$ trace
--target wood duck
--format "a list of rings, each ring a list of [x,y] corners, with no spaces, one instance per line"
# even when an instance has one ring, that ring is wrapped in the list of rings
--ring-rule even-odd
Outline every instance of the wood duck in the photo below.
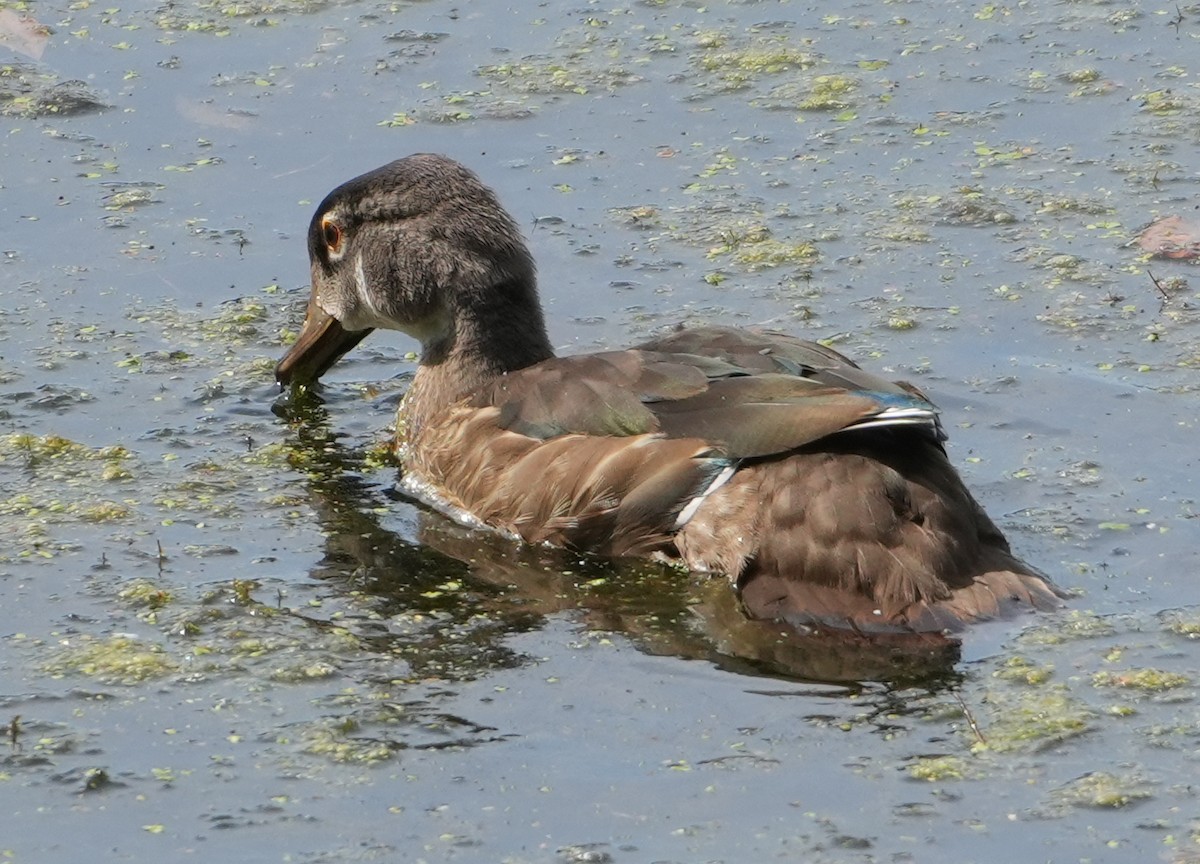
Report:
[[[484,526],[528,543],[546,543],[609,556],[653,556],[673,559],[694,572],[726,575],[751,617],[871,631],[948,631],[1023,607],[1056,608],[1062,595],[1047,578],[1012,555],[1005,538],[969,493],[947,458],[937,410],[915,386],[880,379],[828,347],[780,334],[720,327],[685,328],[626,350],[556,357],[547,336],[531,256],[512,217],[474,173],[444,155],[414,154],[341,184],[320,203],[308,230],[312,291],[300,336],[275,369],[280,384],[310,385],[374,328],[399,329],[421,342],[420,365],[397,413],[395,445],[407,491],[468,524]]]

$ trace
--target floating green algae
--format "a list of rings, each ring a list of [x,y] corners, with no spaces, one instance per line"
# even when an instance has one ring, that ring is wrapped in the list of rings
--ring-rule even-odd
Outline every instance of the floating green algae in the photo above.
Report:
[[[345,718],[339,718],[335,720],[310,725],[302,731],[304,752],[342,763],[352,763],[373,764],[386,761],[394,757],[397,747],[385,740],[371,736],[355,734],[360,731],[357,721]]]
[[[945,755],[919,757],[909,764],[906,769],[909,777],[915,780],[930,782],[943,782],[949,780],[962,780],[974,776],[975,772],[970,767],[967,761],[961,757]]]
[[[988,693],[986,717],[979,717],[984,740],[976,743],[972,749],[1003,752],[1014,751],[1039,751],[1083,734],[1094,728],[1095,712],[1059,684],[1013,691],[992,691]]]
[[[77,637],[57,651],[44,668],[52,677],[62,677],[74,674],[83,675],[105,683],[118,684],[133,684],[170,675],[178,670],[178,663],[159,645],[125,636],[113,636],[104,638]]]
[[[1148,91],[1140,94],[1140,103],[1142,110],[1160,116],[1169,116],[1195,110],[1195,99],[1188,96],[1181,91],[1172,89]]]
[[[642,81],[642,76],[632,70],[639,58],[630,54],[624,39],[608,34],[602,23],[565,30],[555,38],[552,52],[525,56],[513,61],[477,66],[475,74],[489,82],[493,89],[504,89],[517,94],[552,96],[565,94],[582,95],[597,91],[610,91]]]
[[[1044,684],[1052,678],[1054,670],[1052,665],[1038,665],[1024,657],[1014,656],[1002,662],[999,669],[992,673],[993,678],[1033,685],[1039,685]]]
[[[926,229],[918,226],[893,223],[868,231],[866,236],[894,243],[931,243],[934,236]]]
[[[279,666],[271,670],[269,676],[272,681],[279,683],[303,683],[335,677],[339,672],[338,668],[330,662],[317,660],[310,662],[304,662]]]
[[[20,558],[48,558],[77,546],[73,541],[55,540],[49,536],[48,525],[75,522],[98,524],[127,522],[135,511],[129,500],[105,498],[104,492],[126,493],[133,479],[131,468],[134,463],[132,453],[120,446],[94,448],[55,434],[37,434],[22,432],[0,435],[0,471],[21,472],[21,491],[0,501],[0,525],[12,541],[0,556],[0,561],[11,555]]]
[[[1073,610],[1057,617],[1051,622],[1036,625],[1023,632],[1018,640],[1021,645],[1035,646],[1054,645],[1081,639],[1096,639],[1114,635],[1117,631],[1116,625],[1111,618],[1082,610]]]
[[[788,265],[795,266],[813,263],[819,259],[819,252],[813,243],[805,241],[793,241],[768,238],[751,242],[744,242],[730,249],[718,249],[710,252],[710,257],[718,257],[727,253],[735,263],[744,267],[751,271]]]
[[[1100,80],[1101,74],[1099,70],[1091,67],[1086,67],[1062,73],[1059,77],[1059,79],[1068,83],[1077,84],[1090,83]]]
[[[1108,687],[1135,690],[1145,692],[1161,692],[1187,686],[1192,683],[1190,678],[1183,674],[1150,668],[1118,671],[1101,671],[1093,674],[1092,681],[1095,687]]]
[[[221,303],[213,314],[199,315],[192,312],[183,312],[169,305],[135,310],[128,317],[139,323],[155,323],[161,325],[170,344],[181,346],[216,340],[234,346],[267,341],[261,328],[269,319],[269,310],[264,302],[253,296],[242,296]]]
[[[42,67],[19,63],[0,64],[0,115],[27,118],[37,118],[49,116],[70,116],[99,111],[107,107],[98,95],[81,81],[73,80],[61,80],[53,73]]]
[[[298,14],[311,14],[328,8],[335,0],[198,0],[198,2],[186,4],[167,4],[159,7],[154,18],[155,24],[161,29],[171,31],[204,32],[224,36],[231,32],[230,21],[241,21],[256,27],[277,25],[279,16]]]
[[[554,62],[535,61],[531,59],[523,62],[490,65],[479,67],[477,73],[493,82],[518,92],[543,94],[550,93],[571,93],[582,95],[589,91],[589,86],[578,72]]]
[[[131,457],[130,452],[121,446],[92,448],[55,434],[38,435],[29,433],[11,433],[0,437],[0,463],[15,461],[31,471],[45,466],[66,465],[76,470],[84,462],[102,462],[105,466],[118,465]],[[115,473],[104,479],[124,479],[127,475]]]
[[[1188,639],[1200,639],[1200,613],[1196,610],[1173,610],[1163,613],[1160,617],[1166,629],[1170,632]]]
[[[161,184],[134,185],[122,184],[106,195],[103,202],[104,209],[114,211],[136,209],[159,201],[154,196],[155,191],[160,191],[165,187]]]
[[[131,582],[119,590],[118,597],[133,607],[154,610],[162,609],[172,602],[173,596],[170,591],[153,582],[139,579]]]
[[[789,109],[804,112],[819,112],[838,111],[850,107],[853,95],[859,88],[859,82],[850,76],[835,74],[823,74],[775,85],[765,96],[754,99],[755,106],[772,110]]]
[[[785,33],[752,33],[749,37],[718,31],[697,33],[693,40],[697,50],[693,56],[693,63],[700,72],[715,77],[720,89],[726,91],[743,89],[764,76],[773,76],[792,71],[806,70],[821,62],[819,55],[812,51],[806,41],[796,39]]]
[[[1119,809],[1153,796],[1145,780],[1132,775],[1121,775],[1101,771],[1086,774],[1053,791],[1049,797],[1052,804],[1103,809]]]
[[[952,226],[986,226],[1008,224],[1016,221],[1012,207],[997,195],[973,186],[963,186],[955,189],[928,191],[922,193],[908,192],[898,195],[895,200],[896,218],[907,216],[915,221]]]

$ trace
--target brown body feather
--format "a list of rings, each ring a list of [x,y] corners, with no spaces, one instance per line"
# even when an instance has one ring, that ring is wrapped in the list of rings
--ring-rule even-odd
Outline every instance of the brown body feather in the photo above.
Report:
[[[419,437],[403,440],[402,456],[413,475],[451,495],[451,504],[514,537],[611,555],[660,555],[680,559],[693,571],[725,574],[737,585],[752,616],[869,629],[953,630],[965,621],[1001,615],[1017,603],[1046,608],[1059,602],[1052,586],[1011,554],[1006,540],[969,494],[930,428],[849,428],[879,410],[875,400],[855,392],[909,394],[914,390],[876,378],[830,350],[787,337],[701,327],[625,352],[558,358],[505,376],[468,400],[422,422]],[[737,466],[730,479],[706,497],[683,526],[675,523],[684,507],[703,494],[724,466]],[[717,355],[720,365],[691,366],[690,359]]]

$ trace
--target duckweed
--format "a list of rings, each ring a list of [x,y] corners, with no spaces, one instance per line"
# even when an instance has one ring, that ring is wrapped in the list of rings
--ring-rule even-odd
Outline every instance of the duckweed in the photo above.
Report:
[[[1125,807],[1140,800],[1151,798],[1152,794],[1146,783],[1137,777],[1120,775],[1101,771],[1085,774],[1053,792],[1050,797],[1055,804],[1104,809],[1116,809]]]
[[[102,502],[96,504],[83,506],[78,509],[78,514],[83,521],[98,523],[125,520],[131,517],[133,512],[129,506],[113,502]]]
[[[154,610],[162,609],[170,604],[174,599],[172,593],[159,585],[146,580],[135,580],[118,591],[118,597],[130,605],[136,607],[143,607]]]
[[[170,305],[132,311],[129,316],[135,322],[157,324],[163,328],[165,341],[177,346],[198,345],[207,342],[216,342],[227,351],[238,346],[261,343],[263,336],[260,327],[268,322],[270,316],[266,305],[256,297],[244,296],[221,303],[214,314],[200,315],[191,312],[185,313]]]
[[[804,241],[782,241],[770,237],[764,227],[760,233],[752,233],[731,239],[724,245],[711,248],[707,256],[711,259],[728,256],[733,263],[740,265],[751,271],[788,265],[798,266],[813,263],[819,259],[819,252],[814,244]]]
[[[334,725],[318,726],[307,731],[303,748],[307,753],[341,763],[375,764],[389,760],[395,755],[395,748],[386,741],[364,737],[348,737],[350,732],[355,731],[355,727],[342,723]]]
[[[1038,751],[1086,733],[1094,726],[1095,712],[1073,696],[1063,686],[1050,686],[1033,689],[990,693],[988,697],[990,721],[983,725],[984,741],[975,743],[972,749],[1002,752],[1027,750]]]
[[[831,111],[843,109],[849,105],[848,96],[858,88],[858,82],[848,76],[836,75],[819,75],[810,82],[808,95],[799,102],[797,108],[802,111]]]
[[[930,782],[943,782],[949,780],[964,780],[972,774],[968,767],[968,763],[963,758],[954,756],[928,756],[920,757],[908,765],[907,770],[909,777],[915,780]]]
[[[20,458],[25,460],[26,467],[35,467],[47,460],[120,462],[131,458],[130,452],[122,446],[92,448],[55,434],[38,435],[29,433],[11,433],[0,437],[0,462]]]
[[[781,35],[762,35],[751,38],[748,44],[730,46],[735,40],[729,35],[715,31],[697,34],[694,41],[700,50],[694,61],[702,71],[717,73],[730,86],[739,86],[760,75],[774,75],[787,71],[808,69],[820,62],[820,57],[799,43]]]
[[[890,224],[880,229],[870,232],[870,236],[883,240],[896,243],[928,243],[932,241],[932,236],[928,230],[917,226],[898,224]]]
[[[1161,615],[1165,628],[1170,632],[1189,639],[1200,639],[1200,612],[1193,610],[1188,611],[1174,610]]]
[[[105,198],[104,206],[105,210],[119,210],[132,209],[156,202],[153,189],[147,188],[125,188],[116,190]],[[158,184],[159,189],[164,188]]]
[[[176,661],[168,655],[162,646],[123,636],[114,636],[100,639],[80,637],[77,644],[66,644],[44,668],[55,678],[74,674],[86,676],[105,683],[118,684],[136,684],[147,680],[164,677],[177,671],[179,667]]]
[[[102,484],[120,484],[133,478],[131,471],[132,454],[122,446],[93,448],[54,434],[11,433],[0,437],[0,466],[19,468],[26,474],[25,490],[0,501],[0,515],[35,521],[11,526],[8,534],[34,541],[48,536],[44,523],[61,523],[75,520],[97,524],[120,522],[129,519],[134,511],[129,501],[97,500],[97,488]],[[49,544],[33,551],[40,556],[52,551],[54,544]],[[66,542],[60,549],[74,545]]]
[[[331,663],[323,661],[299,664],[276,668],[269,673],[271,680],[281,683],[301,683],[330,678],[336,675],[338,671],[336,666]]]
[[[1096,68],[1083,68],[1064,73],[1060,76],[1063,81],[1074,84],[1091,83],[1100,79],[1101,73]]]
[[[493,87],[501,87],[520,94],[535,95],[573,94],[583,95],[596,90],[613,90],[642,80],[640,76],[626,68],[620,61],[621,48],[619,43],[607,39],[587,28],[563,33],[556,42],[559,50],[554,60],[541,55],[525,57],[515,62],[483,65],[475,69],[475,74],[488,80]]]
[[[0,66],[0,116],[35,118],[54,116],[71,116],[99,111],[107,107],[97,93],[82,82],[74,80],[64,81],[46,67],[33,66],[22,63],[6,63]]]
[[[1097,639],[1113,635],[1117,629],[1115,623],[1108,618],[1081,610],[1071,610],[1064,615],[1058,616],[1053,623],[1037,625],[1023,632],[1019,638],[1019,642],[1029,646],[1062,644],[1069,641],[1081,639]]]
[[[1076,270],[1084,263],[1083,259],[1077,256],[1066,254],[1057,254],[1046,258],[1042,265],[1046,268],[1061,271],[1072,271]]]
[[[163,30],[207,33],[218,36],[225,36],[232,32],[231,22],[245,22],[246,26],[276,26],[279,22],[274,16],[314,13],[330,5],[331,0],[200,0],[196,3],[184,5],[168,5],[160,7],[154,19],[156,26]]]
[[[1092,679],[1094,686],[1119,688],[1150,692],[1161,692],[1191,685],[1191,679],[1183,674],[1148,668],[1144,669],[1117,671],[1103,671],[1095,673]]]
[[[1008,681],[1014,681],[1036,686],[1047,683],[1053,676],[1054,667],[1050,665],[1037,665],[1023,656],[1015,656],[1009,658],[1002,663],[999,669],[992,673],[993,677]]]
[[[1142,110],[1160,116],[1176,115],[1186,110],[1193,110],[1194,106],[1178,91],[1168,89],[1145,92],[1140,97]]]

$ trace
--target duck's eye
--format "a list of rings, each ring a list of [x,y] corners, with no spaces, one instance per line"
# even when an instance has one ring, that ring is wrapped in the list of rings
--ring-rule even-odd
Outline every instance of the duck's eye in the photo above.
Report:
[[[324,241],[330,253],[336,254],[340,253],[343,240],[343,232],[339,225],[327,216],[322,221],[321,226]]]

